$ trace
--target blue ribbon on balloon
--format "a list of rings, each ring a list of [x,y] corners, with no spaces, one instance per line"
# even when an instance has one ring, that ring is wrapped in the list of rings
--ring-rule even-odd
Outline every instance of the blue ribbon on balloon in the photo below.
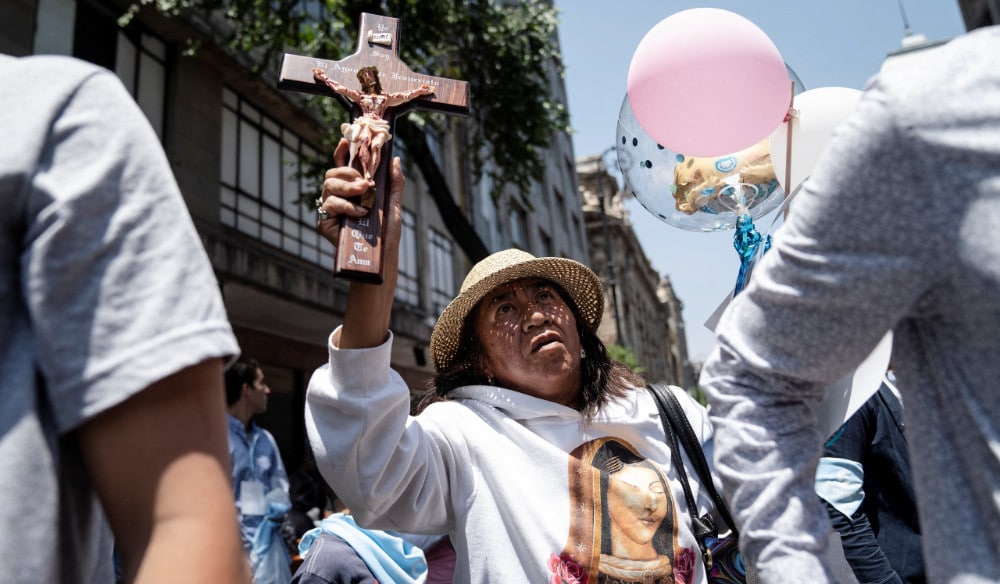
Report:
[[[757,231],[752,218],[749,214],[744,213],[738,218],[734,238],[734,247],[740,259],[740,265],[734,291],[734,296],[739,294],[745,287],[749,279],[759,251],[761,255],[770,249],[771,241],[771,235],[763,236]]]

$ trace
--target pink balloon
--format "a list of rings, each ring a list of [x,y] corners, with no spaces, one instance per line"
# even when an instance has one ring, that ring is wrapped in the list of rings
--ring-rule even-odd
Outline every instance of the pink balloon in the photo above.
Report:
[[[675,13],[654,26],[640,42],[632,58],[627,80],[628,96],[636,119],[646,133],[667,148],[695,157],[711,157],[742,150],[760,141],[782,122],[787,112],[792,93],[790,81],[783,59],[773,42],[759,27],[740,15],[717,8],[696,8]]]

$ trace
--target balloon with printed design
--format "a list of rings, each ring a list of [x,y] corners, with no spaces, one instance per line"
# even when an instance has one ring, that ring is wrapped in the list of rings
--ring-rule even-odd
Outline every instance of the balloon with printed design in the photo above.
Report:
[[[771,162],[767,137],[746,148],[726,155],[710,157],[692,157],[664,147],[648,135],[634,118],[629,97],[625,96],[620,111],[615,146],[620,169],[627,189],[633,193],[646,210],[669,225],[691,231],[710,232],[734,228],[742,215],[758,218],[772,211],[780,205],[784,195],[775,175]]]

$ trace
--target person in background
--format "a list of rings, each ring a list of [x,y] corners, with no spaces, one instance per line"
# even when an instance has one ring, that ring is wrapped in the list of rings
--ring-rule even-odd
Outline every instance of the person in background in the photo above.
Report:
[[[258,567],[260,558],[254,557],[259,549],[270,550],[272,541],[256,542],[258,532],[266,520],[280,525],[290,506],[288,491],[289,483],[277,444],[272,435],[254,422],[255,415],[266,413],[270,391],[259,363],[255,359],[243,357],[225,371],[225,392],[228,409],[228,434],[231,463],[232,490],[236,503],[244,547],[250,554],[256,580],[261,578]],[[283,550],[285,546],[279,529],[267,529],[268,534],[275,533]],[[284,568],[288,570],[289,557]]]
[[[331,512],[336,498],[335,494],[324,481],[317,468],[311,450],[307,444],[305,448],[304,460],[297,470],[289,475],[289,494],[291,505],[287,518],[296,540],[300,539],[305,533],[315,528],[321,519]]]
[[[810,406],[823,398],[826,386],[856,368],[890,329],[893,334],[892,364],[906,409],[907,432],[928,582],[1000,582],[1000,373],[1000,211],[1000,51],[1000,27],[990,26],[914,54],[870,80],[853,113],[834,133],[747,287],[728,307],[717,330],[716,346],[703,367],[700,383],[706,391],[715,437],[715,461],[737,520],[745,560],[758,565],[762,582],[830,582],[830,564],[821,556],[833,533],[830,521],[813,489],[823,441]]]
[[[887,372],[886,378],[879,390],[828,439],[817,469],[816,492],[823,501],[834,528],[840,534],[846,557],[860,584],[922,584],[926,582],[921,547],[921,535],[903,421],[903,407],[893,388],[891,372]]]
[[[106,583],[114,581],[113,546],[117,547],[124,582],[246,583],[250,575],[240,545],[228,474],[222,384],[224,363],[239,353],[211,267],[156,134],[120,81],[105,69],[67,57],[41,56],[16,58],[0,54],[0,194],[5,212],[0,215],[0,496],[0,561],[3,582]]]

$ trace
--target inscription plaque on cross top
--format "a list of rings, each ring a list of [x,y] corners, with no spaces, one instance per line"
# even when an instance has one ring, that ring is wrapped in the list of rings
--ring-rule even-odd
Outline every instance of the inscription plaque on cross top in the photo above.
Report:
[[[374,180],[375,187],[359,203],[371,209],[366,216],[359,218],[343,217],[336,253],[334,276],[380,284],[382,280],[384,217],[388,200],[389,170],[392,157],[392,138],[396,117],[413,108],[465,115],[469,114],[469,87],[467,82],[415,73],[399,59],[399,19],[362,12],[357,52],[343,59],[335,61],[289,54],[283,56],[278,82],[278,88],[311,93],[336,98],[350,111],[351,123],[342,125],[341,130],[351,143],[351,164],[364,175]]]

